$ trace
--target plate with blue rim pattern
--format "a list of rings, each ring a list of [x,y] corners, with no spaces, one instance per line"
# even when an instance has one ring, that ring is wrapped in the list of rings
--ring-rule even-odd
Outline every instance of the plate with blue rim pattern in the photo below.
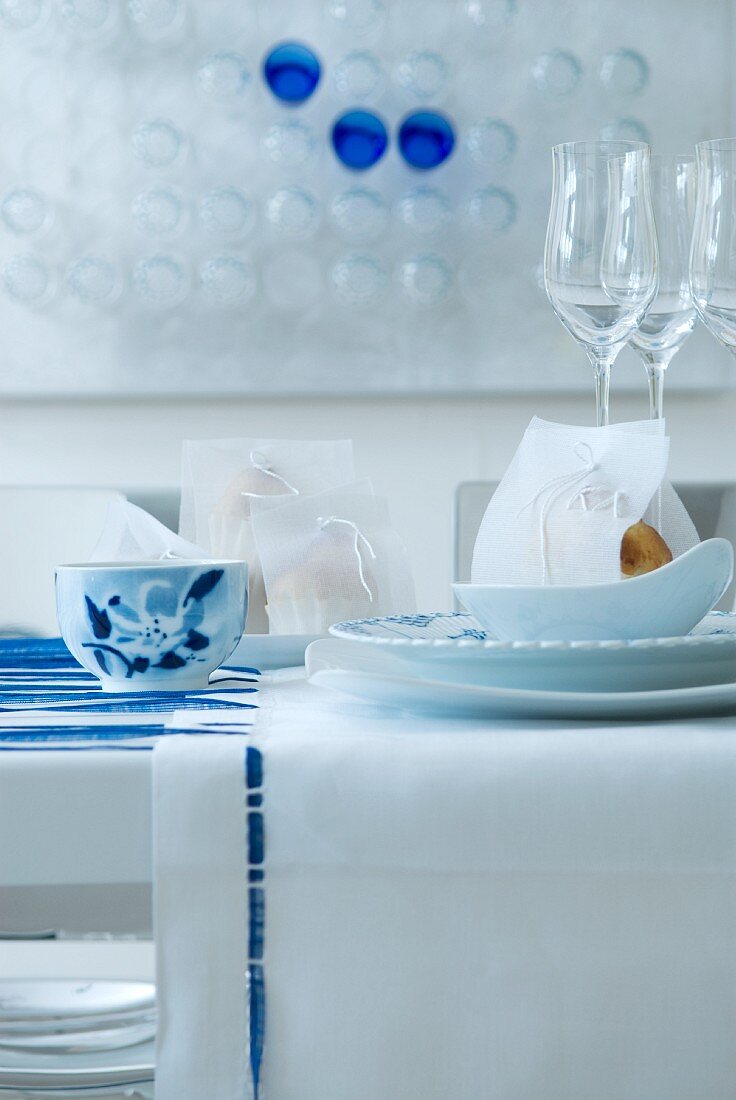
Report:
[[[465,612],[438,612],[429,614],[391,616],[342,622],[330,628],[331,637],[310,647],[313,662],[322,656],[333,667],[402,677],[408,675],[438,681],[515,689],[576,692],[633,692],[695,687],[736,681],[736,613],[712,612],[688,636],[627,641],[498,641]]]

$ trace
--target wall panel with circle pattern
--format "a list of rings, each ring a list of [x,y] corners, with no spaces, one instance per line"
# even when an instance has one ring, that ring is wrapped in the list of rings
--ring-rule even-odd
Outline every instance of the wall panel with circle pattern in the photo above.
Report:
[[[730,133],[731,2],[713,0],[701,5],[672,0],[285,0],[0,0],[0,333],[0,392],[11,394],[452,393],[587,387],[590,381],[584,356],[553,317],[540,285],[550,166],[549,145],[560,140],[600,136],[650,138],[662,152],[688,148],[699,138]],[[728,385],[731,376],[726,356],[700,333],[675,361],[673,386],[708,389]],[[639,369],[623,356],[613,384],[641,384]]]

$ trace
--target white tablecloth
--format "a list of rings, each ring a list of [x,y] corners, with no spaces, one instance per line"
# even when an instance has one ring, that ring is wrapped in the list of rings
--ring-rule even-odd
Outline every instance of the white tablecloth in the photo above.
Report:
[[[514,1100],[733,1100],[736,1072],[736,719],[646,725],[430,722],[343,700],[283,676],[263,681],[249,743],[261,746],[265,758],[267,1031],[262,1076],[268,1100],[431,1099],[452,1096]],[[0,752],[0,917],[3,888],[28,884],[144,882],[151,879],[151,751],[95,749]],[[209,865],[212,919],[206,927],[188,927],[186,908],[176,915],[182,966],[202,935],[220,937],[219,951],[242,974],[248,920],[237,908],[219,920],[228,896],[214,861]],[[161,991],[165,1041],[194,1081],[202,1060],[213,1055],[205,1036],[218,1026],[216,1002],[203,991],[190,1021],[192,1042],[183,1042],[171,1013],[177,990],[168,977]],[[240,1085],[246,1078],[247,1044],[241,1044],[225,1067],[227,1079]],[[222,817],[234,845],[245,841],[239,812]],[[239,906],[246,904],[243,882],[234,882]]]

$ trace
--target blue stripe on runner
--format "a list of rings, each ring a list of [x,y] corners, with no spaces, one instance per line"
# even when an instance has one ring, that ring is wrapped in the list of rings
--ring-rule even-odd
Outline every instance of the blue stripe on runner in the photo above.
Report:
[[[122,701],[86,703],[83,708],[76,710],[72,707],[57,705],[44,706],[43,710],[55,714],[74,714],[79,718],[80,714],[129,713],[167,713],[179,710],[253,710],[258,709],[257,703],[206,699],[179,699],[150,702],[145,705],[135,702],[131,703]],[[23,713],[19,708],[0,708],[0,711]],[[34,713],[31,708],[24,713]]]
[[[262,960],[264,952],[265,897],[264,891],[261,886],[250,886],[248,891],[249,895],[249,955],[251,959]]]
[[[44,727],[36,732],[28,731],[15,731],[11,734],[0,734],[0,747],[3,751],[9,747],[33,744],[53,744],[55,749],[59,743],[80,741],[91,742],[123,741],[134,739],[145,739],[156,740],[162,736],[181,735],[202,735],[212,731],[208,726],[183,728],[154,724],[144,726],[78,727]],[[242,734],[248,731],[248,727],[240,726],[230,732]],[[224,732],[217,729],[218,734]]]
[[[251,1077],[253,1089],[253,1100],[260,1100],[260,1075],[265,1039],[265,993],[264,970],[262,964],[251,964],[247,967],[249,1011],[249,1044]]]
[[[38,666],[24,667],[20,665],[15,665],[11,667],[0,661],[0,673],[3,678],[30,677],[39,679],[51,675],[55,678],[74,679],[97,681],[98,678],[84,668],[68,666],[48,670]]]
[[[0,639],[0,749],[8,751],[47,746],[71,751],[88,748],[151,748],[160,737],[173,734],[242,733],[252,726],[256,709],[259,671],[246,666],[224,666],[214,674],[210,686],[186,691],[165,691],[105,692],[99,680],[75,660],[61,639],[21,639]],[[212,713],[212,721],[205,718],[183,728],[168,724],[165,716],[177,711],[204,711]],[[131,716],[130,721],[113,722],[116,715]],[[215,711],[228,712],[218,721]],[[152,716],[153,720],[145,723],[142,716]]]
[[[81,667],[72,659],[46,659],[35,659],[30,655],[7,656],[0,653],[0,667],[4,669],[25,669],[30,668],[34,670],[43,669],[52,671],[59,670],[76,670]]]
[[[0,734],[0,754],[15,750],[33,751],[51,747],[56,749],[63,747],[95,747],[106,748],[127,742],[144,743],[152,748],[161,738],[175,735],[201,736],[215,733],[225,736],[245,735],[253,728],[254,722],[241,723],[229,727],[211,726],[203,722],[196,725],[183,727],[151,724],[141,727],[116,726],[104,731],[97,727],[55,726],[13,730]]]
[[[15,647],[11,648],[3,647],[0,640],[0,664],[15,664],[19,661],[26,660],[31,664],[37,664],[45,662],[64,664],[70,667],[81,667],[79,663],[67,649],[55,651],[44,651]]]
[[[263,816],[262,812],[258,811],[251,811],[247,813],[248,833],[248,862],[252,865],[259,865],[263,863],[264,859],[264,839]]]
[[[47,750],[55,753],[60,752],[72,753],[73,752],[103,751],[151,752],[159,739],[155,738],[146,742],[134,740],[129,742],[123,741],[98,742],[94,741],[66,743],[62,741],[49,743],[41,742],[39,746],[33,746],[29,743],[14,743],[0,745],[0,753],[27,753]]]
[[[252,746],[246,747],[246,785],[249,791],[261,787],[263,773],[262,754],[259,750]]]
[[[47,694],[58,693],[67,696],[74,693],[87,695],[92,694],[99,694],[101,690],[99,683],[92,682],[88,683],[77,680],[67,682],[55,679],[51,682],[45,677],[43,683],[29,682],[24,681],[12,683],[3,683],[0,678],[0,699],[15,694],[38,695],[40,699],[46,698]]]
[[[253,1100],[260,1100],[260,1078],[265,1040],[266,1016],[266,999],[263,961],[265,937],[265,897],[263,864],[265,856],[265,838],[263,812],[249,808],[245,819],[249,889],[248,887],[248,951],[247,984],[249,1033],[248,1048]],[[247,746],[244,759],[245,782],[248,806],[252,806],[255,799],[262,795],[263,777],[263,759],[261,751],[253,746]]]
[[[212,688],[178,691],[101,692],[95,689],[74,692],[70,690],[59,692],[52,688],[44,691],[17,692],[8,691],[2,698],[0,711],[17,709],[18,707],[41,703],[63,703],[78,702],[87,704],[98,699],[112,703],[120,701],[138,705],[142,709],[159,701],[180,700],[203,700],[212,699],[223,694],[243,696],[257,693],[257,687],[233,687],[225,689],[221,688],[216,691]]]
[[[0,743],[20,744],[53,743],[63,741],[91,741],[124,740],[134,738],[149,738],[181,732],[177,729],[170,729],[164,726],[149,725],[141,727],[113,727],[92,729],[88,727],[52,727],[37,731],[15,732],[11,735],[0,734]]]
[[[103,691],[101,682],[90,674],[78,675],[72,672],[55,672],[46,670],[38,673],[21,670],[10,673],[0,668],[0,689],[7,691],[17,690],[40,691],[76,689],[80,692]],[[187,694],[196,691],[208,693],[237,690],[245,685],[256,685],[252,690],[257,690],[258,678],[239,676],[230,674],[209,681],[206,687],[187,690]],[[162,692],[141,687],[136,691],[125,694],[157,694]],[[110,694],[122,694],[119,692],[106,692]]]
[[[22,719],[16,724],[6,727],[0,727],[0,739],[10,739],[20,734],[32,734],[36,731],[44,735],[55,732],[88,733],[92,736],[98,732],[140,730],[148,733],[171,727],[166,725],[165,721],[143,722],[100,723],[90,724],[81,722],[76,714],[73,722],[68,723],[51,720],[40,725],[23,723]]]

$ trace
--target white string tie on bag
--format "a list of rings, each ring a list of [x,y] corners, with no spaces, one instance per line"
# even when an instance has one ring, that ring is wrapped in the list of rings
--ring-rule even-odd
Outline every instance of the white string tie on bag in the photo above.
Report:
[[[614,490],[610,496],[603,496],[590,507],[588,503],[588,496],[592,494],[599,494],[609,491],[604,487],[584,486],[573,495],[568,502],[567,508],[571,509],[580,501],[581,511],[601,511],[611,508],[615,518],[619,518],[623,514],[620,510],[626,495],[620,490]]]
[[[547,540],[547,517],[552,506],[565,491],[578,485],[599,468],[589,444],[580,440],[573,448],[573,453],[583,464],[583,468],[551,479],[542,485],[533,496],[517,513],[518,518],[526,509],[534,506],[538,499],[547,493],[540,510],[539,529],[542,566],[542,584],[546,584],[548,579]],[[568,500],[567,509],[571,508],[575,500],[581,499],[583,510],[587,510],[586,492],[594,487],[580,487]],[[615,507],[618,507],[618,492],[615,492]]]
[[[355,535],[354,550],[357,558],[360,581],[371,603],[374,599],[373,594],[365,578],[363,562],[360,548],[361,542],[370,555],[371,559],[375,560],[376,556],[372,546],[368,540],[362,533],[354,522],[333,515],[328,517],[318,517],[317,522],[322,530],[334,524],[342,524],[352,529]]]
[[[278,473],[268,464],[268,460],[266,456],[260,452],[251,450],[250,457],[251,466],[258,471],[269,477],[273,478],[281,484],[293,495],[300,495],[299,490]],[[267,494],[261,494],[243,490],[242,495],[248,497],[260,498]]]

